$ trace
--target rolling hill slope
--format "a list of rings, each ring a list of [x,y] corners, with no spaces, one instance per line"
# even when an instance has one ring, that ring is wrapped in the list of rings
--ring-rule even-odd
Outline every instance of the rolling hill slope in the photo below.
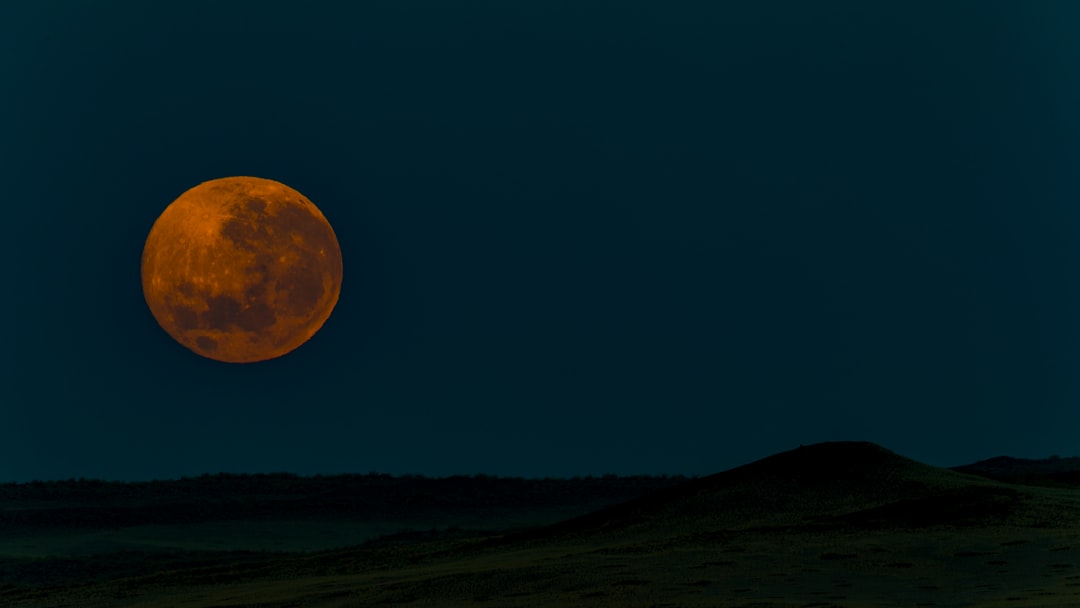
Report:
[[[1028,607],[1080,605],[1080,493],[1072,489],[1015,485],[919,463],[869,442],[832,442],[800,447],[706,477],[689,480],[558,523],[502,533],[409,536],[330,551],[274,557],[248,562],[224,560],[192,569],[172,569],[166,564],[152,574],[49,589],[0,589],[0,605],[20,607],[143,608],[178,605],[197,608],[297,606],[323,608],[366,606],[626,606],[641,608],[661,606],[791,608],[798,606],[891,607],[907,606]]]
[[[588,535],[617,531],[658,529],[670,533],[687,530],[743,530],[761,527],[802,526],[829,529],[857,526],[999,525],[1003,524],[1053,526],[1056,518],[1051,504],[1057,496],[1060,509],[1074,505],[1072,495],[1028,491],[1008,484],[920,463],[869,442],[832,442],[794,448],[733,469],[689,481],[651,494],[527,533],[533,539],[546,535]]]

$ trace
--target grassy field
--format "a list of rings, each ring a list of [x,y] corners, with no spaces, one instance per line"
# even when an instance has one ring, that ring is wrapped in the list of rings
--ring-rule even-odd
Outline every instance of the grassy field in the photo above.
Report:
[[[439,526],[370,539],[359,545],[319,551],[182,551],[98,554],[71,559],[93,560],[99,571],[58,583],[8,581],[0,589],[0,605],[18,607],[210,607],[508,606],[743,607],[1080,606],[1080,489],[1020,485],[923,465],[867,443],[832,443],[800,448],[712,476],[675,482],[627,500],[542,525],[477,528]],[[226,530],[206,528],[198,538],[230,537]],[[131,566],[153,562],[152,572]]]

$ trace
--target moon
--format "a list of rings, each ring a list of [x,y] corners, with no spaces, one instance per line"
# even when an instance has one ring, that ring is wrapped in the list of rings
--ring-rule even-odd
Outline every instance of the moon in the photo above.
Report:
[[[339,298],[342,281],[342,257],[336,234],[320,210],[300,192],[271,179],[239,176],[208,180],[184,192],[161,213],[149,232],[142,255],[141,272],[144,297],[156,321],[177,342],[203,357],[230,363],[251,363],[283,356],[308,341],[328,319]]]

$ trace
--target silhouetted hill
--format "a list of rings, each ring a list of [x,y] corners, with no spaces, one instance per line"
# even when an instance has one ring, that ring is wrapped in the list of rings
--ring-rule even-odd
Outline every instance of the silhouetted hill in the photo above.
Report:
[[[825,528],[871,526],[969,525],[991,521],[1053,525],[1041,511],[1025,510],[1025,493],[998,482],[917,462],[870,442],[829,442],[795,448],[730,470],[699,478],[636,499],[531,532],[535,538],[547,534],[583,534],[630,529],[698,532],[755,528],[811,525]]]
[[[1065,458],[1054,456],[1042,459],[1029,459],[999,456],[965,465],[950,467],[951,470],[1011,483],[1052,487],[1065,487],[1080,488],[1080,457],[1069,457]]]
[[[219,476],[154,484],[101,487],[92,481],[0,486],[0,521],[5,521],[10,558],[0,558],[0,605],[30,608],[185,605],[200,608],[231,605],[339,607],[345,605],[469,606],[479,602],[510,606],[625,605],[630,592],[650,606],[660,598],[674,606],[774,606],[779,592],[791,595],[782,605],[826,605],[820,600],[841,599],[848,605],[1006,605],[937,599],[943,590],[959,589],[997,602],[1055,596],[1053,604],[1027,602],[1022,605],[1074,605],[1079,530],[1080,494],[1073,489],[1016,485],[920,463],[869,442],[829,442],[796,448],[703,478],[589,478],[573,480],[522,480],[482,476],[433,479],[373,475],[326,478]],[[288,513],[319,519],[327,513],[425,514],[436,524],[316,551],[228,551],[216,547],[242,520],[222,526],[189,526],[182,522],[220,513],[221,502],[240,501],[237,513],[258,520],[259,535],[292,526]],[[64,530],[63,516],[88,524],[87,513],[102,514],[108,505],[132,507],[116,517],[129,523],[170,504],[182,524],[160,526],[193,542],[202,533],[204,549],[87,552],[33,556],[20,553],[27,547],[81,534],[97,538],[106,530]],[[21,527],[15,524],[28,513],[58,526]],[[335,525],[300,528],[303,532],[336,533]],[[480,525],[449,525],[466,512]],[[1017,467],[1015,460],[995,459],[990,467]],[[533,509],[528,525],[512,514]],[[631,495],[617,504],[607,502],[620,494]],[[603,506],[585,513],[590,501]],[[212,507],[195,507],[200,497]]]

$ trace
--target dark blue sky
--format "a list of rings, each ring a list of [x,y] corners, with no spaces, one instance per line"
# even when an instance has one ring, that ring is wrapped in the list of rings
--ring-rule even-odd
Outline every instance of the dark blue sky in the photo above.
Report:
[[[1080,8],[1075,2],[638,2],[447,2],[396,0],[380,2],[42,2],[0,7],[0,168],[4,183],[5,335],[0,417],[0,481],[78,477],[145,479],[228,471],[475,473],[533,476],[613,473],[711,473],[808,442],[863,438],[932,464],[952,465],[996,455],[1080,454],[1080,411],[1080,183]],[[144,240],[156,216],[179,194],[203,180],[249,174],[281,181],[309,196],[333,224],[344,252],[345,278],[338,307],[318,335],[284,358],[248,365],[218,363],[189,353],[157,326],[142,297],[139,267]]]

